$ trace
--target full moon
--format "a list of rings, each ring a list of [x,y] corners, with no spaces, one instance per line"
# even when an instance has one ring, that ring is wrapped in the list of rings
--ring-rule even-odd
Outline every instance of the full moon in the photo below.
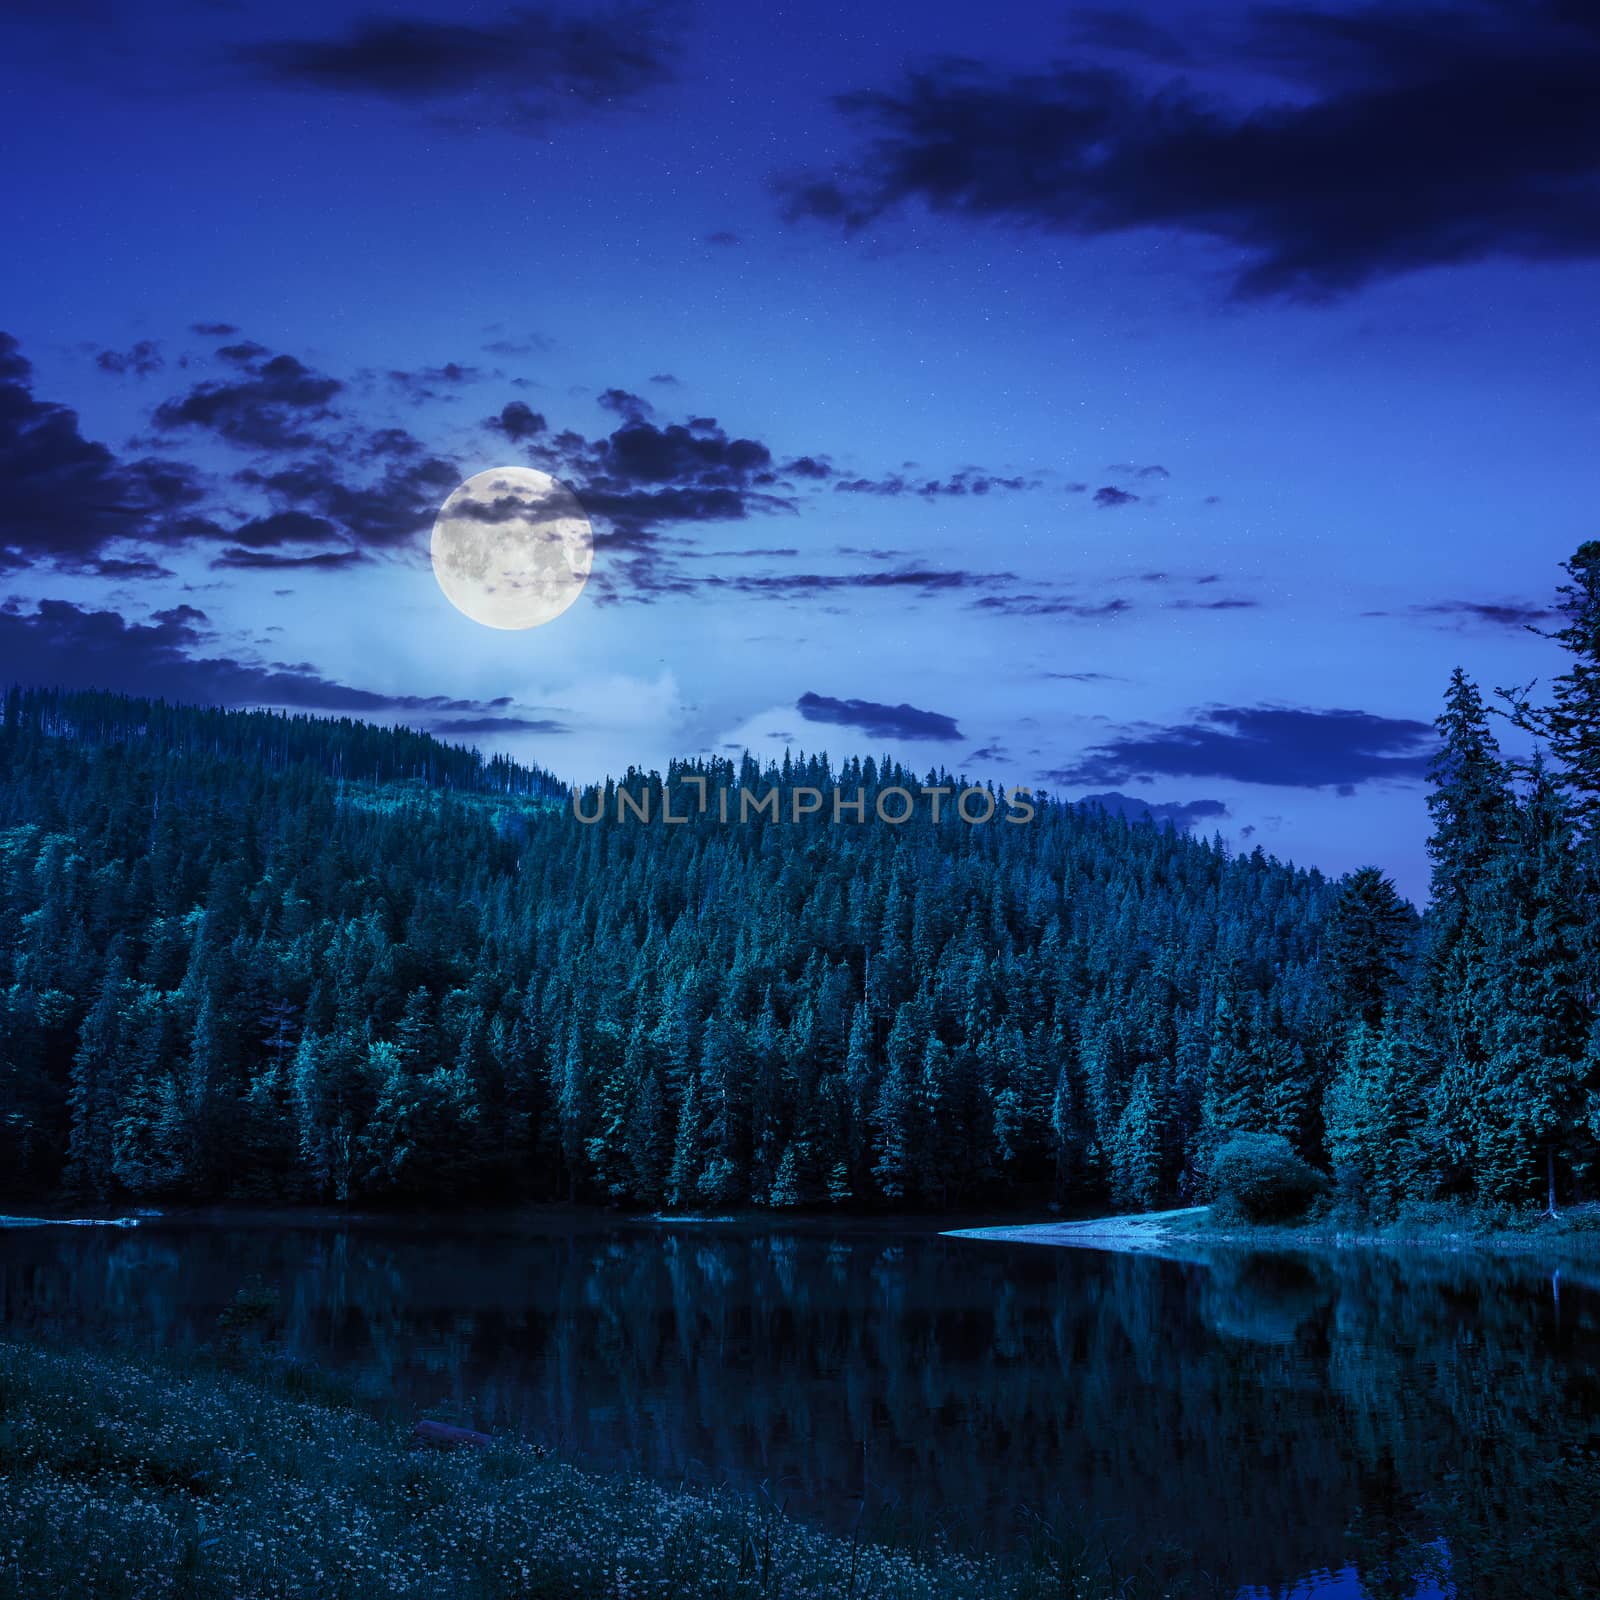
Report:
[[[470,477],[451,494],[441,508],[432,530],[431,555],[434,574],[445,595],[458,610],[485,626],[511,631],[547,624],[571,606],[585,586],[593,561],[593,533],[589,522],[574,494],[554,477],[536,469],[514,466],[490,469]]]

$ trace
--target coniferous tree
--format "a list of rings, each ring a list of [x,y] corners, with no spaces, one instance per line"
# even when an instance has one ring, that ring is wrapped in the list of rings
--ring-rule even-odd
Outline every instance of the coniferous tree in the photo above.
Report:
[[[1338,1004],[1344,1018],[1373,1027],[1395,1001],[1406,970],[1417,923],[1415,912],[1401,899],[1390,880],[1377,868],[1368,865],[1343,879],[1330,913],[1325,949]]]
[[[1213,1151],[1232,1133],[1284,1134],[1311,1162],[1356,1166],[1376,1207],[1436,1192],[1524,1199],[1553,1161],[1565,1194],[1583,1190],[1596,1147],[1593,846],[1554,788],[1501,759],[1473,687],[1458,673],[1446,704],[1434,806],[1434,899],[1406,982],[1406,915],[1379,874],[1356,873],[1342,885],[1156,827],[1047,803],[1027,828],[918,820],[899,828],[697,818],[682,829],[574,821],[552,782],[401,731],[20,690],[0,731],[0,1137],[10,1181],[37,1191],[71,1179],[105,1196],[340,1199],[571,1198],[631,1205],[1154,1204],[1198,1196]],[[831,768],[792,756],[786,768],[680,763],[673,773],[761,788],[833,781]],[[868,791],[920,782],[894,766],[859,762],[845,772]]]
[[[1572,662],[1554,681],[1551,704],[1537,708],[1522,694],[1511,694],[1519,721],[1547,739],[1561,785],[1568,794],[1570,812],[1578,828],[1590,829],[1600,808],[1600,541],[1587,541],[1562,567],[1569,581],[1558,587],[1557,610],[1563,625],[1547,635],[1562,646]]]

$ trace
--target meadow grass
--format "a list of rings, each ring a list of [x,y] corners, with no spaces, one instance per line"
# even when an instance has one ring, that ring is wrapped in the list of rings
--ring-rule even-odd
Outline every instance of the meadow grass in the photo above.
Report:
[[[72,1351],[0,1341],[0,1597],[141,1600],[145,1597],[391,1600],[448,1594],[458,1600],[669,1600],[811,1600],[1035,1600],[1132,1594],[1133,1586],[1043,1531],[1025,1558],[1004,1567],[937,1548],[899,1549],[818,1532],[759,1499],[582,1472],[523,1442],[448,1453],[411,1448],[404,1427],[368,1415],[298,1368],[232,1370],[215,1357],[181,1366],[170,1357]]]

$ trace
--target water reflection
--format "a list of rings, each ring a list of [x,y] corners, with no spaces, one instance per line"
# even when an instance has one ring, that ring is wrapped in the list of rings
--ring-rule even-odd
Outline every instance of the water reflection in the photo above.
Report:
[[[1448,1256],[1230,1254],[1183,1262],[873,1231],[826,1232],[571,1223],[524,1230],[482,1226],[158,1223],[136,1229],[0,1231],[0,1314],[9,1331],[208,1342],[224,1305],[253,1276],[279,1288],[281,1342],[297,1355],[346,1371],[375,1404],[439,1409],[479,1426],[520,1429],[592,1464],[773,1490],[801,1512],[845,1528],[861,1514],[941,1524],[960,1540],[1003,1542],[1015,1533],[1018,1506],[1072,1513],[1133,1556],[1176,1547],[1226,1584],[1319,1596],[1416,1592],[1414,1549],[1467,1482],[1489,1537],[1497,1518],[1526,1538],[1544,1491],[1531,1463],[1559,1461],[1596,1442],[1600,1302],[1593,1270],[1567,1269],[1553,1294],[1549,1267]],[[1569,1510],[1554,1540],[1578,1527]]]

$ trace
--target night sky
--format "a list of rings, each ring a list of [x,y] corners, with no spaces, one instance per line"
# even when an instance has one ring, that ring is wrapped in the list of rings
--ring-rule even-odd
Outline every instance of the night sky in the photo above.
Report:
[[[1337,873],[1371,860],[1422,896],[1430,723],[1457,662],[1488,689],[1550,674],[1557,651],[1537,636],[1564,557],[1593,534],[1600,405],[1600,11],[1588,0],[1437,6],[911,4],[752,6],[713,1],[610,9],[65,4],[34,0],[0,17],[5,244],[0,263],[0,677],[398,720],[535,761],[574,781],[704,753],[873,752],[1060,794],[1128,796],[1183,825]],[[594,574],[580,600],[548,626],[510,634],[477,626],[445,601],[426,556],[435,512],[461,479],[510,463],[540,466],[574,488],[595,526]]]

